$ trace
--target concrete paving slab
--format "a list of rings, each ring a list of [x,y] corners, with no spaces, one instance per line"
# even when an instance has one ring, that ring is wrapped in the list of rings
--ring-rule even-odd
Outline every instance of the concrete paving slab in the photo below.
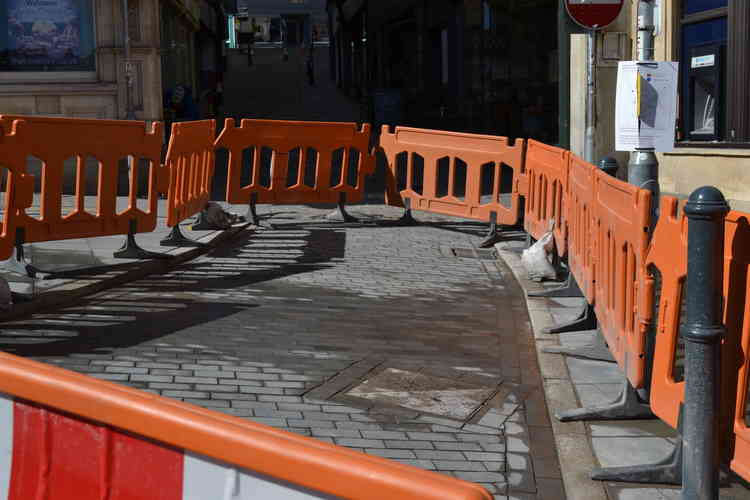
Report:
[[[625,437],[592,437],[592,443],[596,456],[602,467],[640,465],[654,463],[668,456],[672,448],[671,443],[663,437],[645,436],[640,436],[635,440],[633,435]]]

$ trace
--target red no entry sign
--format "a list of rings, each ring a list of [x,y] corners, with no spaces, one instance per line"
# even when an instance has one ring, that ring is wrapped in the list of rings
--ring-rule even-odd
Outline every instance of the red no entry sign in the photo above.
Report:
[[[568,13],[575,22],[585,28],[590,29],[601,29],[612,23],[618,16],[623,6],[623,0],[566,0],[565,3]]]

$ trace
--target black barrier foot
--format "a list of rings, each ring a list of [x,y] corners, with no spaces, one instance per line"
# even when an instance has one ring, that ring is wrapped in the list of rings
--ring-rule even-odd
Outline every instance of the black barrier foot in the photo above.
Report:
[[[563,422],[587,420],[620,420],[643,419],[651,419],[656,418],[650,409],[648,405],[640,401],[636,391],[626,379],[621,394],[617,400],[607,406],[578,408],[562,412],[556,413],[555,416],[559,421]]]
[[[251,220],[254,225],[260,226],[260,219],[257,213],[256,209],[257,197],[257,193],[252,193],[251,198],[249,202],[248,209],[246,216],[245,215],[246,220]]]
[[[490,248],[502,238],[500,229],[498,231],[497,217],[497,213],[493,211],[490,214],[490,226],[487,234],[484,240],[479,244],[479,248]]]
[[[418,221],[413,217],[411,209],[407,208],[402,215],[394,224],[402,226],[408,226],[419,225],[419,221]]]
[[[678,440],[672,452],[665,458],[655,463],[632,466],[627,466],[603,468],[598,468],[593,470],[590,475],[591,479],[602,481],[608,481],[629,482],[647,484],[661,484],[682,485],[682,480],[683,454],[682,437],[678,435]]]
[[[583,297],[583,294],[575,279],[570,271],[563,286],[549,289],[542,291],[531,291],[527,293],[528,297],[566,298]]]
[[[410,199],[406,198],[403,202],[405,210],[400,218],[396,220],[392,220],[384,221],[380,222],[379,225],[388,226],[413,226],[418,225],[421,223],[413,217],[411,208]]]
[[[23,228],[16,228],[16,242],[14,255],[12,258],[13,265],[19,274],[25,274],[31,278],[36,278],[41,271],[30,263],[27,263],[25,256],[25,251],[23,245],[25,241],[25,232]]]
[[[597,318],[593,306],[587,303],[583,306],[581,311],[576,319],[570,322],[561,324],[556,326],[543,329],[543,333],[550,334],[554,334],[567,333],[581,331],[592,330],[597,328]]]
[[[252,224],[260,228],[273,229],[273,224],[265,224],[261,223],[260,217],[258,215],[256,210],[257,198],[257,193],[252,193],[248,208],[247,214],[243,217],[247,220],[252,221]]]
[[[121,248],[113,253],[113,258],[140,259],[170,259],[172,256],[166,254],[148,251],[140,247],[135,240],[136,226],[136,220],[131,220],[130,225],[129,232],[126,237],[126,241]]]
[[[564,346],[549,346],[542,348],[543,352],[558,354],[562,354],[568,356],[588,359],[609,362],[616,362],[603,339],[602,335],[597,330],[594,334],[593,342],[578,347]]]
[[[346,193],[341,192],[339,195],[338,210],[337,212],[333,212],[326,217],[328,219],[334,221],[339,221],[347,223],[355,223],[360,221],[348,213],[345,206],[346,200]]]
[[[176,224],[172,229],[168,236],[160,241],[160,246],[181,247],[202,247],[207,244],[187,238],[181,231],[179,224]]]
[[[338,207],[339,212],[341,217],[344,222],[350,223],[354,223],[359,222],[359,219],[358,219],[347,212],[345,206],[343,202],[339,202]]]

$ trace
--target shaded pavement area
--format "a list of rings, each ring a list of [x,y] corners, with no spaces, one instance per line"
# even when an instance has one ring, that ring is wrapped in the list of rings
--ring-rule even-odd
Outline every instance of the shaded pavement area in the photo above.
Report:
[[[266,207],[260,214],[276,228],[247,232],[232,242],[165,275],[155,276],[93,296],[73,306],[4,324],[0,341],[3,350],[347,447],[480,483],[499,498],[564,498],[564,493],[525,301],[511,274],[492,256],[476,248],[486,229],[484,225],[418,213],[424,224],[413,227],[384,227],[369,222],[400,216],[399,210],[380,206],[358,206],[351,210],[364,224],[329,224],[323,219],[328,210],[297,207]]]

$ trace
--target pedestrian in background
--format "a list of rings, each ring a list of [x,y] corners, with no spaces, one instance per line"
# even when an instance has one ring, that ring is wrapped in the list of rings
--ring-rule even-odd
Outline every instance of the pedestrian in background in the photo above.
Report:
[[[258,28],[256,24],[255,18],[252,18],[251,23],[251,28],[249,36],[248,45],[248,66],[253,66],[254,46],[256,33]]]
[[[307,59],[307,74],[310,87],[311,86],[315,86],[314,71],[313,53],[312,47],[308,54]]]

